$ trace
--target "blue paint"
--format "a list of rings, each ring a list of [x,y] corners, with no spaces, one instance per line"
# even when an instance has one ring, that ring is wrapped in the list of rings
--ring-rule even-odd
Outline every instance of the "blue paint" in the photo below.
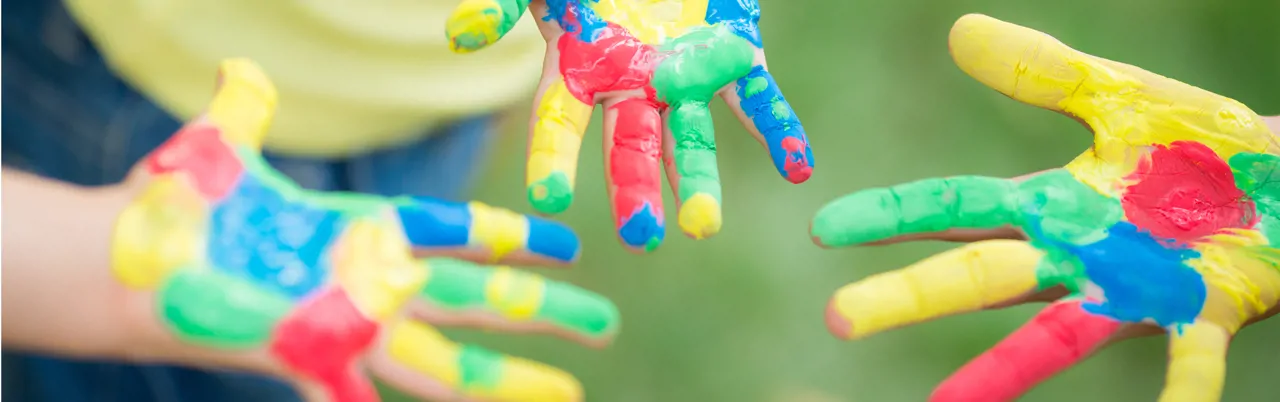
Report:
[[[1106,300],[1100,303],[1087,303],[1083,306],[1087,311],[1123,321],[1138,322],[1148,319],[1163,327],[1176,327],[1193,322],[1202,310],[1207,297],[1207,288],[1202,276],[1183,261],[1200,257],[1198,252],[1169,240],[1156,238],[1128,222],[1118,222],[1108,229],[1108,236],[1091,244],[1079,246],[1056,240],[1043,238],[1039,229],[1040,223],[1038,219],[1029,219],[1033,237],[1073,254],[1084,267],[1087,278],[1102,289]]]
[[[579,239],[572,229],[561,223],[545,219],[528,217],[528,237],[526,242],[528,250],[532,253],[563,262],[570,262],[576,260],[579,255],[580,247]]]
[[[567,33],[578,32],[578,36],[581,41],[588,43],[594,42],[599,31],[606,28],[607,24],[586,2],[596,3],[600,0],[547,0],[546,3],[549,11],[547,16],[543,17],[544,21],[556,21],[561,28]]]
[[[748,74],[737,81],[737,93],[741,99],[740,106],[745,113],[753,122],[764,138],[775,167],[783,176],[787,176],[786,167],[788,163],[802,163],[813,168],[814,164],[812,152],[808,144],[806,133],[798,118],[782,94],[772,75],[761,66],[755,66]],[[783,141],[787,138],[794,138],[804,144],[803,149],[789,151],[783,147]]]
[[[634,247],[642,247],[647,249],[658,246],[663,240],[665,235],[665,228],[655,215],[649,202],[645,202],[641,208],[633,213],[618,230],[619,237],[628,245]]]
[[[337,234],[343,230],[344,223],[339,213],[286,199],[276,190],[265,185],[254,175],[246,174],[228,196],[213,209],[207,253],[216,269],[252,282],[262,288],[279,292],[296,300],[312,292],[324,284],[329,270],[329,263],[325,255]]]
[[[722,23],[734,33],[754,44],[758,49],[763,47],[762,40],[758,26],[760,15],[759,5],[756,0],[709,0],[705,20],[709,24]]]
[[[428,197],[413,197],[411,202],[398,206],[397,210],[406,235],[411,244],[418,247],[457,247],[464,246],[468,243],[470,234],[470,225],[472,217],[468,205],[463,203],[445,201]]]

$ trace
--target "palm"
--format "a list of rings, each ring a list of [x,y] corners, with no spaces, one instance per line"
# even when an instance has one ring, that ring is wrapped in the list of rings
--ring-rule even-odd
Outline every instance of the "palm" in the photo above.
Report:
[[[448,342],[430,326],[419,321],[423,314],[446,318],[441,321],[497,319],[533,323],[589,341],[605,342],[616,328],[616,309],[602,297],[505,268],[489,270],[456,260],[416,260],[413,253],[452,250],[457,255],[483,255],[491,261],[514,260],[567,263],[577,258],[579,241],[567,227],[475,203],[463,204],[424,199],[391,199],[353,194],[329,194],[304,191],[264,164],[258,149],[275,104],[274,88],[251,62],[235,60],[223,63],[220,88],[205,117],[190,124],[144,161],[148,186],[118,220],[112,263],[118,279],[133,289],[153,291],[160,322],[179,340],[198,347],[266,354],[280,372],[290,373],[324,388],[331,400],[342,402],[377,401],[377,394],[356,365],[374,348],[390,359],[372,358],[375,371],[411,373],[409,382],[432,383],[449,392],[433,396],[443,398],[459,395],[500,400],[574,401],[580,399],[581,389],[570,376],[546,366]]]
[[[1133,67],[1082,54],[1039,32],[973,14],[962,18],[951,31],[951,48],[958,65],[973,77],[1013,98],[1075,117],[1094,130],[1095,145],[1064,168],[1015,179],[968,176],[925,180],[890,188],[861,191],[831,203],[816,215],[813,226],[814,238],[823,245],[839,246],[913,237],[954,237],[956,230],[970,230],[969,237],[988,238],[925,260],[903,270],[874,276],[840,289],[828,309],[828,323],[838,336],[854,338],[938,317],[1035,300],[1052,300],[1052,304],[1025,326],[954,374],[933,395],[932,400],[1010,400],[1111,342],[1161,329],[1171,333],[1171,363],[1163,401],[1217,401],[1223,381],[1227,342],[1239,328],[1275,313],[1280,297],[1280,226],[1276,167],[1280,165],[1273,136],[1256,114],[1237,102]],[[1007,236],[1010,227],[1030,241],[991,239]]]
[[[527,182],[529,199],[541,213],[560,213],[571,205],[580,143],[595,104],[604,104],[605,154],[613,212],[619,238],[629,247],[650,251],[664,239],[665,223],[660,187],[661,157],[679,205],[679,224],[686,234],[699,239],[716,234],[721,228],[721,195],[713,125],[708,105],[713,96],[720,95],[748,128],[769,150],[778,172],[795,184],[808,180],[814,163],[805,132],[764,65],[764,57],[758,29],[759,9],[755,1],[681,0],[657,1],[619,0],[546,0],[532,5],[549,43],[543,81],[535,103],[528,157]],[[472,51],[498,40],[520,17],[529,1],[515,1],[508,8],[487,0],[464,0],[450,21],[449,35],[456,51]]]

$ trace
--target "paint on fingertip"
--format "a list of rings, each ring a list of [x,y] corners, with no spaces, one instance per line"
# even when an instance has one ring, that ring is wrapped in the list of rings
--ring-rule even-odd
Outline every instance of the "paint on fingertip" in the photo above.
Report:
[[[602,338],[616,333],[620,322],[620,315],[616,306],[608,299],[598,294],[590,292],[568,284],[554,281],[545,281],[545,294],[539,315],[545,319],[579,333],[595,338]]]
[[[413,197],[410,201],[398,206],[397,211],[400,217],[405,233],[411,244],[418,247],[455,247],[467,244],[470,234],[471,213],[465,203],[450,202],[427,197]]]
[[[661,244],[665,235],[665,227],[660,217],[655,214],[651,205],[647,202],[629,216],[622,218],[622,224],[618,229],[619,236],[626,244],[633,247],[642,248],[646,251],[651,251]]]
[[[702,193],[696,193],[681,205],[679,213],[679,224],[684,232],[695,239],[704,239],[718,233],[721,228],[721,208],[718,200],[710,194]]]
[[[530,252],[556,260],[564,262],[570,262],[577,259],[580,251],[580,242],[578,237],[571,228],[561,223],[541,218],[528,217],[528,236],[527,247]]]
[[[813,157],[803,126],[782,94],[772,75],[761,66],[756,66],[745,76],[738,79],[737,85],[741,108],[752,121],[765,140],[774,164],[780,174],[793,183],[805,182],[811,175],[813,167]]]
[[[573,192],[566,173],[559,171],[553,171],[549,176],[530,185],[527,190],[529,200],[536,210],[546,214],[557,214],[566,210],[573,203]]]
[[[544,21],[555,21],[568,34],[574,34],[580,41],[589,43],[594,41],[598,32],[605,27],[606,23],[587,3],[594,3],[600,0],[545,0],[548,8],[548,15],[543,18]]]

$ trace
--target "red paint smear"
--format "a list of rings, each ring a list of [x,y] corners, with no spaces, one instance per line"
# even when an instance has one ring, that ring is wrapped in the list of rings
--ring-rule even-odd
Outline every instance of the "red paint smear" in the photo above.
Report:
[[[1122,200],[1126,218],[1138,227],[1150,231],[1153,235],[1186,244],[1226,228],[1249,228],[1258,222],[1253,203],[1234,183],[1234,177],[1228,164],[1214,153],[1212,149],[1200,143],[1188,141],[1178,141],[1167,146],[1155,145],[1153,150],[1127,179],[1137,183],[1127,188]]]
[[[789,155],[785,158],[784,167],[784,171],[786,171],[786,179],[793,183],[801,183],[807,180],[812,174],[812,166],[808,163],[805,152],[806,144],[800,138],[794,137],[785,137],[781,143],[781,147]]]
[[[567,88],[573,96],[586,104],[595,104],[594,96],[598,93],[639,89],[643,89],[651,100],[654,96],[654,91],[650,85],[655,53],[654,48],[639,41],[624,28],[613,23],[608,23],[606,27],[598,31],[596,40],[590,43],[584,42],[575,34],[562,34],[557,45],[560,54],[559,67]]]
[[[612,183],[615,187],[614,211],[619,229],[629,217],[646,203],[652,206],[652,211],[659,224],[663,221],[664,214],[660,190],[660,154],[662,150],[661,123],[660,109],[658,105],[648,100],[634,98],[621,101],[610,108],[617,112],[613,136],[614,144],[610,151],[610,160],[609,172]]]
[[[1090,314],[1082,309],[1080,301],[1053,303],[1030,321],[1002,341],[967,364],[942,383],[930,397],[929,402],[1014,401],[1039,383],[1076,364],[1103,344],[1120,326],[1119,322],[1106,317]]]
[[[149,172],[154,175],[175,172],[183,172],[189,175],[191,181],[200,193],[211,200],[222,199],[234,185],[243,171],[243,165],[233,150],[223,141],[217,128],[202,124],[195,124],[183,128],[158,148],[147,158],[145,163]]]
[[[333,402],[375,402],[380,400],[374,387],[356,368],[354,362],[373,342],[377,334],[378,324],[364,317],[341,288],[332,288],[304,302],[279,323],[269,350],[292,369],[307,378],[320,382],[328,392]]]

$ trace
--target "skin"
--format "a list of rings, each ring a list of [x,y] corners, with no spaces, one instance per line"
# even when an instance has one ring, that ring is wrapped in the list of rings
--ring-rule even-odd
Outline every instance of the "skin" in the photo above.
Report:
[[[562,266],[578,259],[579,239],[564,225],[477,203],[452,203],[426,198],[385,198],[356,194],[311,192],[302,189],[265,164],[259,149],[276,104],[275,88],[253,62],[235,58],[222,63],[216,93],[207,111],[140,163],[128,181],[80,205],[108,204],[102,261],[76,264],[101,269],[90,273],[103,279],[81,293],[82,282],[64,283],[41,277],[19,282],[93,296],[92,304],[123,307],[104,315],[128,324],[124,330],[101,331],[114,339],[105,347],[73,346],[70,353],[240,368],[276,375],[297,383],[309,400],[368,402],[380,400],[365,371],[426,400],[571,402],[583,400],[582,387],[573,376],[550,366],[448,341],[434,327],[442,325],[553,334],[594,347],[607,345],[619,328],[617,307],[597,294],[503,266],[485,267],[480,264],[515,263]],[[38,338],[78,328],[57,317],[52,324],[18,322],[16,333],[5,327],[6,345],[61,352],[72,343]],[[5,288],[6,304],[38,307],[53,302],[46,293],[20,292],[15,300]],[[50,316],[74,315],[97,308],[71,306]],[[39,261],[13,263],[34,270],[44,270]],[[6,276],[13,271],[6,253]]]
[[[972,242],[899,270],[872,276],[839,289],[827,308],[827,325],[841,339],[857,339],[903,326],[952,315],[1031,302],[1050,302],[1049,306],[1019,330],[960,369],[934,391],[931,401],[1013,401],[1038,384],[1114,342],[1140,336],[1168,334],[1170,364],[1161,401],[1219,401],[1224,381],[1227,344],[1237,331],[1280,311],[1280,265],[1276,245],[1280,212],[1275,209],[1277,189],[1271,177],[1280,160],[1276,139],[1279,118],[1262,118],[1239,102],[1134,67],[1081,53],[1040,32],[980,15],[966,15],[954,24],[949,45],[957,65],[975,79],[1018,101],[1053,110],[1083,122],[1094,132],[1094,146],[1062,168],[1009,179],[967,176],[923,180],[887,188],[863,190],[834,201],[817,212],[810,229],[816,243],[825,247],[887,244],[912,240],[935,239]]]
[[[526,10],[532,10],[548,43],[543,79],[536,96],[531,121],[526,181],[529,200],[543,214],[557,214],[572,204],[580,144],[595,104],[603,105],[605,165],[615,224],[620,242],[635,252],[653,251],[665,238],[665,218],[661,196],[659,171],[664,171],[676,196],[679,224],[685,234],[698,240],[715,235],[722,228],[720,180],[716,160],[715,134],[708,103],[717,95],[732,109],[749,132],[767,148],[780,175],[794,183],[804,182],[812,174],[813,158],[804,129],[767,70],[758,28],[760,9],[754,0],[548,0],[542,1],[464,0],[447,23],[455,52],[474,52],[500,39]]]

